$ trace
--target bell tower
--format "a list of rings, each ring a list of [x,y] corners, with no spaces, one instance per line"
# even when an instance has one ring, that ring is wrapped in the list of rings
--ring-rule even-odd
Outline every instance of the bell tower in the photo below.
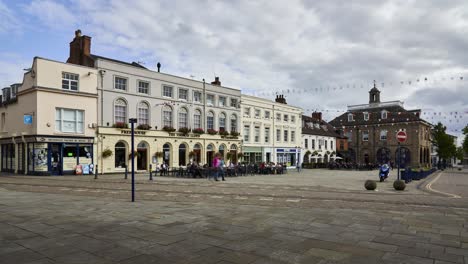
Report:
[[[376,87],[376,83],[374,79],[374,86],[369,92],[369,104],[376,104],[380,103],[380,92]]]

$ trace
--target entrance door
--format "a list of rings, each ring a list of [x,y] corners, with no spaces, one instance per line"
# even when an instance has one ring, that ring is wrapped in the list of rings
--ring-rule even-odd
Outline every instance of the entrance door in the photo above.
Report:
[[[49,171],[50,171],[52,175],[62,175],[62,144],[58,143],[51,143],[50,146],[50,150]]]
[[[147,170],[148,152],[148,145],[144,142],[140,142],[137,146],[137,170]]]

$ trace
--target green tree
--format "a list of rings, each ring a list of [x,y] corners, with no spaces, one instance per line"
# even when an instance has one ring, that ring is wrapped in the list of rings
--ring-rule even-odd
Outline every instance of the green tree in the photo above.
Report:
[[[463,141],[462,146],[464,153],[468,154],[468,124],[463,130],[463,135],[464,133],[465,137]]]
[[[456,153],[456,158],[461,161],[462,161],[464,156],[464,152],[463,147],[458,147]]]
[[[456,146],[455,144],[454,137],[451,136],[446,133],[446,127],[440,122],[433,128],[432,132],[433,138],[433,143],[436,147],[439,158],[440,159],[448,160],[449,159],[456,156],[457,152]]]

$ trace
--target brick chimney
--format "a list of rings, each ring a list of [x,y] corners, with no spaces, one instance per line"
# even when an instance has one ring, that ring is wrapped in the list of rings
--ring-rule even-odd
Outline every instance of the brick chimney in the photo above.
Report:
[[[284,95],[277,95],[275,101],[275,102],[283,104],[287,104],[286,99],[285,100]]]
[[[94,67],[94,61],[91,55],[91,37],[87,36],[81,36],[81,30],[75,30],[75,37],[71,43],[70,41],[70,55],[67,61],[69,63],[90,67]]]
[[[312,118],[319,119],[317,120],[322,121],[322,113],[320,112],[313,112],[312,114]]]
[[[221,86],[221,81],[220,83],[219,77],[215,77],[215,80],[212,82],[210,83],[213,85]]]

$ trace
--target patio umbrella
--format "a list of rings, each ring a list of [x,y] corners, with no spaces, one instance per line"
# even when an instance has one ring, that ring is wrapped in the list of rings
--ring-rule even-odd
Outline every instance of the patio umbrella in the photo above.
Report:
[[[333,158],[336,160],[339,160],[344,158],[337,156]]]

